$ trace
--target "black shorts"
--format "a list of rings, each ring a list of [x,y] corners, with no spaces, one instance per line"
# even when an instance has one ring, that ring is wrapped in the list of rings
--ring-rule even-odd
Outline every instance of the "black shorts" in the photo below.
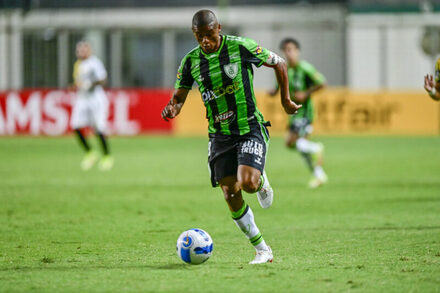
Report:
[[[254,131],[244,135],[240,136],[214,135],[210,135],[209,143],[208,158],[212,186],[214,187],[218,186],[221,179],[228,176],[236,176],[238,167],[240,165],[246,165],[257,169],[261,172],[263,172],[265,165],[267,149],[267,145],[269,141],[269,133],[265,125],[261,125],[260,131]]]
[[[300,118],[295,117],[289,120],[289,131],[295,133],[300,137],[304,137],[312,133],[313,129],[312,125],[312,121],[309,119],[304,117]]]

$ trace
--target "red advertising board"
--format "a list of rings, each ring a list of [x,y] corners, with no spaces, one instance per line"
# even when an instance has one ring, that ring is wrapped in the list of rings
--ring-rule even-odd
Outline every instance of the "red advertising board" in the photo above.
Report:
[[[33,135],[63,135],[70,131],[70,123],[72,108],[76,98],[76,93],[67,91],[54,89],[26,89],[28,90],[0,92],[0,135],[28,134]],[[173,123],[162,120],[160,113],[170,98],[172,91],[168,89],[113,89],[106,91],[110,104],[110,114],[108,120],[108,133],[119,135],[134,135],[142,133],[167,133],[172,131]]]

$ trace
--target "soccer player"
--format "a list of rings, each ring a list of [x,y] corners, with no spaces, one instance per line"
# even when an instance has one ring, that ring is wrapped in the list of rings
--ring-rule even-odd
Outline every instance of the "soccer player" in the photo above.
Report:
[[[74,65],[73,77],[74,79],[74,87],[77,91],[77,98],[74,105],[72,115],[71,126],[74,130],[80,142],[86,153],[81,163],[82,170],[89,170],[99,160],[99,156],[97,152],[92,150],[82,130],[88,126],[93,127],[97,136],[101,142],[103,154],[99,164],[99,168],[104,171],[109,170],[113,167],[114,159],[110,154],[107,140],[105,136],[109,105],[107,97],[103,89],[103,86],[107,77],[107,73],[102,63],[96,56],[92,55],[91,45],[83,40],[76,45],[76,50],[77,60]]]
[[[426,75],[424,78],[424,87],[427,92],[432,99],[438,101],[440,100],[440,58],[438,58],[436,63],[435,70],[435,78],[431,75]]]
[[[178,70],[174,94],[161,113],[165,121],[178,115],[194,82],[198,84],[209,124],[209,149],[208,158],[213,188],[220,185],[234,221],[256,249],[256,257],[250,264],[271,262],[273,258],[271,249],[265,242],[255,222],[252,210],[243,200],[242,190],[248,193],[256,193],[260,204],[264,208],[270,207],[273,200],[273,191],[264,170],[268,139],[267,123],[257,107],[253,87],[253,64],[257,67],[263,65],[274,69],[281,89],[281,103],[287,113],[294,114],[301,106],[296,105],[289,96],[287,72],[284,60],[277,55],[259,45],[251,39],[220,34],[221,26],[213,12],[208,10],[200,10],[192,18],[192,31],[199,45],[184,57]]]
[[[328,181],[327,176],[323,169],[323,144],[310,141],[309,136],[313,130],[312,125],[314,114],[313,104],[311,98],[312,94],[322,89],[325,85],[325,79],[323,75],[315,69],[316,68],[305,60],[300,59],[300,44],[296,39],[290,38],[286,38],[281,42],[280,47],[284,54],[288,64],[289,91],[290,95],[294,102],[303,106],[299,111],[297,115],[290,115],[289,120],[288,131],[285,142],[286,146],[292,149],[296,148],[304,159],[313,176],[309,183],[309,188],[316,188]],[[270,92],[270,95],[274,95],[278,92],[279,86]]]

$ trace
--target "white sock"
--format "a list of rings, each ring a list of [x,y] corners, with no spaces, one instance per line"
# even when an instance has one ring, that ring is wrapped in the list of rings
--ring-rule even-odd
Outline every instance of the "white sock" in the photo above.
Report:
[[[298,138],[296,142],[296,147],[298,151],[305,153],[315,153],[321,150],[319,144],[308,140],[305,138]]]
[[[322,167],[320,166],[315,166],[313,172],[314,176],[318,178],[323,178],[325,175],[325,173]]]
[[[254,216],[252,211],[250,207],[245,203],[244,203],[242,208],[236,212],[232,212],[233,219],[237,226],[245,235],[250,241],[253,246],[254,246],[256,250],[269,250],[269,249],[262,236],[254,220]]]

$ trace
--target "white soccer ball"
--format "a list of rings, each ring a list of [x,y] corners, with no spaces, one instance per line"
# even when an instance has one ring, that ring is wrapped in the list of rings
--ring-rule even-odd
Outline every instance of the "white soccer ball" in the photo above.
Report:
[[[184,262],[197,265],[202,263],[209,259],[212,253],[213,249],[213,243],[212,239],[209,234],[205,231],[201,229],[191,229],[182,233],[179,237],[177,241],[177,254]]]

